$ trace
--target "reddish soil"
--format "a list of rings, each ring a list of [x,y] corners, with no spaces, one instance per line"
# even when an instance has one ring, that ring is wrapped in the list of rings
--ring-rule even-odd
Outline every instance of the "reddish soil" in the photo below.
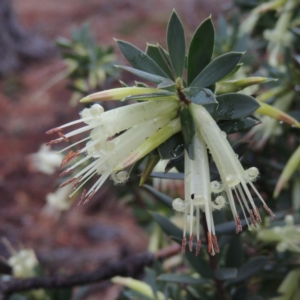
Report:
[[[44,134],[49,129],[77,118],[82,106],[69,107],[70,92],[66,88],[66,81],[61,81],[45,93],[39,99],[35,99],[36,91],[64,68],[62,60],[57,56],[49,60],[29,65],[15,76],[0,80],[0,112],[1,116],[0,131],[0,230],[1,236],[6,237],[15,248],[20,244],[36,251],[43,265],[52,273],[62,268],[68,272],[93,268],[104,262],[115,260],[125,251],[135,252],[146,250],[147,240],[145,232],[136,223],[132,216],[129,208],[118,202],[116,194],[106,187],[92,201],[87,207],[79,208],[75,205],[57,220],[40,214],[45,203],[45,195],[57,189],[56,174],[51,176],[30,172],[26,158],[28,154],[36,152],[42,144],[50,139]],[[219,1],[202,1],[201,5],[195,0],[186,1],[176,0],[147,0],[141,1],[127,0],[69,0],[65,1],[27,0],[14,0],[13,2],[18,18],[27,29],[54,41],[59,36],[70,36],[71,29],[89,20],[93,30],[97,35],[97,39],[102,46],[114,44],[113,37],[126,40],[144,48],[146,42],[165,44],[165,31],[168,18],[173,7],[178,11],[187,27],[189,36],[199,23],[212,12],[216,15],[220,8],[216,6]],[[117,290],[108,290],[107,295],[102,299],[115,299]],[[0,254],[7,257],[7,252],[4,245],[0,244]],[[92,297],[86,299],[101,299]]]

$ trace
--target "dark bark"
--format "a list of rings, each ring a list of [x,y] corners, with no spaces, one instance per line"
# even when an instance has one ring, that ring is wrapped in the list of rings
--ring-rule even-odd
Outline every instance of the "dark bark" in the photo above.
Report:
[[[37,35],[26,32],[19,23],[14,13],[10,0],[0,0],[0,72],[0,76],[8,75],[22,68],[32,61],[42,59],[54,54],[54,46],[49,42],[43,38]]]
[[[143,252],[145,253],[131,255],[123,260],[109,264],[90,272],[81,272],[76,274],[66,275],[60,275],[45,277],[37,277],[25,279],[16,279],[14,278],[8,281],[4,281],[0,282],[0,300],[5,300],[13,293],[27,291],[31,289],[42,288],[48,289],[55,288],[69,288],[98,282],[103,280],[107,280],[115,276],[120,276],[137,278],[143,271],[144,267],[152,265],[155,259],[162,259],[170,257],[178,253],[181,249],[178,244],[174,244],[166,248],[162,249],[155,253]]]

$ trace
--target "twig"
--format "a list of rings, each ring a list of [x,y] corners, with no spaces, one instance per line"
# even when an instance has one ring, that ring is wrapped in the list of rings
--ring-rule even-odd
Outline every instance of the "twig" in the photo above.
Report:
[[[154,254],[153,253],[145,252],[140,254],[136,254],[118,262],[113,263],[90,272],[80,273],[68,275],[58,275],[50,277],[38,277],[23,279],[12,279],[8,281],[2,281],[0,284],[0,300],[4,300],[13,293],[17,292],[21,292],[32,289],[43,288],[47,289],[56,288],[69,288],[82,285],[89,284],[109,279],[115,276],[137,277],[142,272],[144,267],[152,265],[155,258],[160,259],[169,257],[179,252],[181,248],[177,245],[172,245],[169,247],[161,250]]]

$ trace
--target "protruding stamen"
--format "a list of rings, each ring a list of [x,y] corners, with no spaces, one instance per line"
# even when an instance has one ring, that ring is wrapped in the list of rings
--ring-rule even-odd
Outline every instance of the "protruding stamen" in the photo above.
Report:
[[[68,169],[59,174],[59,177],[61,177],[71,173],[74,169],[72,168],[70,169]]]
[[[60,167],[64,167],[66,165],[74,158],[81,154],[81,150],[79,150],[75,152],[74,152],[71,150],[63,159],[61,164]]]
[[[83,204],[84,205],[88,203],[92,198],[95,194],[96,192],[96,190],[94,190],[85,200]]]
[[[189,240],[189,249],[191,253],[193,250],[193,244],[194,236],[192,233]]]
[[[71,158],[74,153],[73,149],[72,151],[71,149],[62,160],[60,167],[62,168],[63,167],[69,162]]]
[[[207,232],[207,243],[208,253],[212,254],[213,252],[213,247],[211,233],[209,232]]]
[[[81,180],[83,176],[80,176],[73,186],[73,187],[71,188],[76,189],[81,182]]]
[[[253,227],[257,227],[256,221],[254,217],[253,211],[251,209],[249,212],[252,224],[255,226]]]
[[[198,256],[200,252],[201,246],[201,240],[199,239],[198,238],[196,247],[196,251],[195,255]]]
[[[84,205],[83,204],[86,197],[87,191],[85,188],[84,191],[82,193],[81,198],[78,204],[78,206]]]
[[[257,206],[255,206],[254,213],[254,214],[256,218],[257,222],[262,223],[261,217]]]
[[[46,146],[47,146],[59,143],[63,141],[63,138],[59,138],[54,140],[53,140],[47,143],[46,142]]]
[[[186,246],[186,236],[184,236],[182,240],[182,246],[181,251],[182,249],[182,254],[186,253],[185,252]]]
[[[212,241],[215,252],[218,253],[220,252],[217,240],[217,236],[213,234],[212,237]]]
[[[76,180],[78,179],[74,177],[75,178],[72,178],[67,181],[63,183],[59,186],[60,188],[65,186],[75,181]]]
[[[270,215],[272,219],[275,219],[276,218],[274,214],[270,208],[265,204],[263,206],[265,209]]]
[[[47,136],[48,135],[59,132],[63,130],[62,128],[56,127],[58,128],[54,128],[46,132]]]
[[[236,222],[236,234],[239,234],[237,233],[242,232],[242,227],[241,222],[239,216],[236,216],[235,220]]]
[[[58,132],[58,135],[62,138],[63,138],[65,142],[69,142],[69,140],[65,135],[60,132]]]

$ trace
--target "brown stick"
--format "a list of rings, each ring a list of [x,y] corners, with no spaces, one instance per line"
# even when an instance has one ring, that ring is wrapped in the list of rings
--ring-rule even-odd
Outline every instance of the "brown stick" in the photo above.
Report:
[[[5,300],[11,293],[26,291],[32,289],[43,288],[47,289],[54,288],[69,288],[82,285],[89,284],[109,279],[115,276],[135,277],[141,273],[145,266],[151,266],[153,263],[155,258],[160,259],[166,258],[177,254],[180,250],[180,246],[175,244],[161,250],[154,254],[147,252],[130,256],[120,261],[113,263],[90,272],[80,273],[68,275],[57,275],[50,277],[38,277],[22,279],[16,279],[14,278],[8,281],[4,281],[0,283],[0,300]]]

